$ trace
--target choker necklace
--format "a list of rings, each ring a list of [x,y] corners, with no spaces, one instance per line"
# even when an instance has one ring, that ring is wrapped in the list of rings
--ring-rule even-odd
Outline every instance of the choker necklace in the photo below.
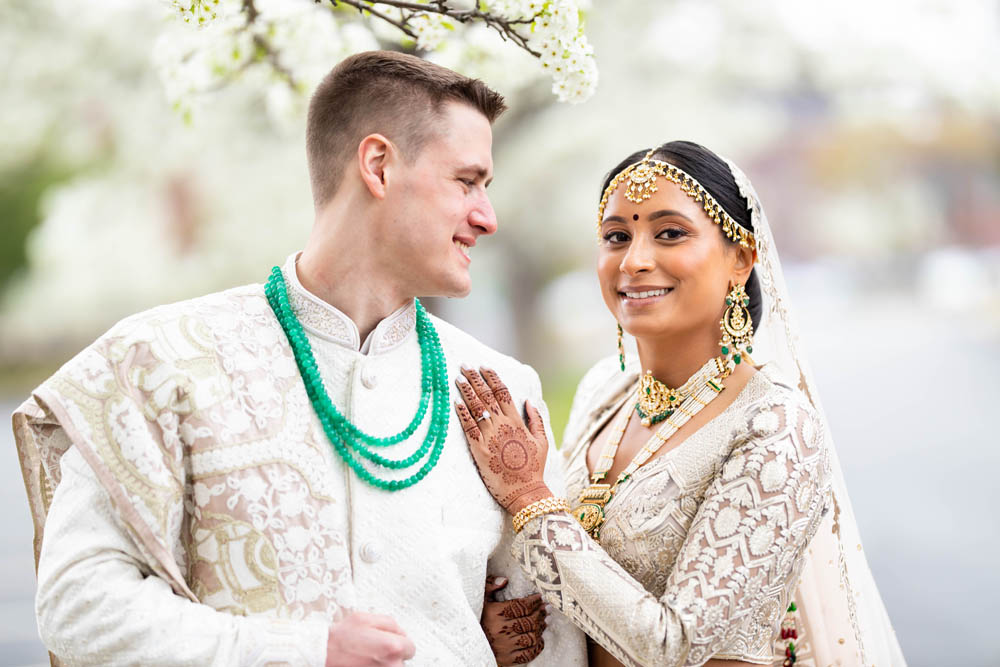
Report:
[[[719,369],[716,365],[708,362],[677,389],[673,389],[653,377],[651,369],[640,377],[637,400],[634,406],[643,426],[649,427],[662,421],[673,414],[681,404],[709,378],[719,373]]]
[[[409,487],[422,480],[438,462],[447,433],[450,413],[446,360],[433,324],[419,300],[415,300],[417,334],[421,353],[421,396],[417,412],[407,427],[393,436],[379,437],[366,434],[337,410],[325,389],[309,342],[301,325],[290,306],[285,282],[279,267],[275,266],[265,287],[267,300],[287,337],[310,401],[331,444],[337,453],[363,481],[382,490],[395,491]],[[431,402],[431,424],[422,444],[412,455],[399,459],[389,459],[372,450],[397,444],[410,438],[424,420]],[[355,454],[384,468],[402,470],[413,467],[429,453],[429,457],[420,468],[406,478],[389,480],[381,478],[371,472],[356,458]]]
[[[661,419],[666,422],[639,451],[613,484],[601,483],[614,463],[615,456],[633,412],[631,409],[623,410],[610,435],[591,477],[591,485],[581,492],[577,507],[573,511],[574,516],[593,539],[599,539],[600,529],[605,520],[605,507],[614,496],[620,485],[624,483],[662,447],[665,442],[696,414],[711,402],[724,388],[722,381],[732,373],[733,366],[719,356],[706,362],[681,388],[689,387],[689,393],[678,401],[670,410],[671,414]],[[644,392],[643,381],[647,376],[654,382],[650,373],[640,381],[640,401]]]

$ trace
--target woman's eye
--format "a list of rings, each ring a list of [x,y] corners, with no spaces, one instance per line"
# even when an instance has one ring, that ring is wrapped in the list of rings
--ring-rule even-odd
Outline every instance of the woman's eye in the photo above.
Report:
[[[620,243],[628,241],[628,235],[621,231],[612,231],[605,234],[603,238],[605,242],[612,243]]]
[[[687,232],[685,230],[678,228],[669,228],[662,231],[659,235],[661,238],[665,238],[669,240],[676,240],[681,238],[687,235]]]

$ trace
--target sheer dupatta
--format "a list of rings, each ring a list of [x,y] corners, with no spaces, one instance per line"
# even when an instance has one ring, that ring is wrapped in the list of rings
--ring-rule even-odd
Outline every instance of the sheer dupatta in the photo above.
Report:
[[[799,388],[818,413],[829,448],[832,473],[832,507],[809,546],[801,578],[794,595],[796,610],[790,613],[797,627],[797,664],[830,665],[898,666],[906,663],[863,552],[858,529],[829,427],[807,359],[799,347],[798,329],[792,316],[788,293],[770,226],[758,196],[746,175],[733,163],[727,160],[736,184],[747,201],[757,246],[757,270],[764,302],[764,315],[755,327],[753,363],[772,366],[791,384]]]

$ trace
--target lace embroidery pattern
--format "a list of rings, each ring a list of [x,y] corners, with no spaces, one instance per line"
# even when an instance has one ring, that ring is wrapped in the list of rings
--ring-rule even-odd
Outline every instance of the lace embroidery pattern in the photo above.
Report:
[[[384,353],[394,348],[404,341],[409,334],[415,329],[416,321],[416,309],[411,303],[401,312],[393,316],[386,322],[380,323],[376,330],[376,337],[373,341],[371,349],[372,353]]]
[[[309,332],[353,349],[358,349],[360,345],[356,328],[353,323],[348,324],[345,317],[303,290],[297,282],[291,284],[294,288],[289,290],[289,301],[293,311],[301,323]],[[287,269],[284,274],[289,275]]]
[[[297,278],[296,267],[297,255],[292,255],[283,267],[283,271],[288,287],[289,301],[294,312],[305,329],[311,333],[354,350],[361,350],[361,341],[357,326],[346,315],[317,297],[303,287]],[[415,331],[416,315],[414,304],[411,302],[379,323],[372,334],[371,353],[384,353],[398,346],[411,332]]]
[[[660,460],[653,461],[629,493],[622,493],[609,507],[609,520],[618,530],[604,531],[598,546],[569,515],[548,515],[530,522],[514,542],[515,555],[538,583],[546,600],[560,608],[624,664],[698,665],[712,657],[766,664],[777,659],[773,647],[808,544],[826,510],[829,498],[829,464],[821,430],[810,406],[792,390],[762,377],[748,395]],[[569,473],[574,487],[584,449],[576,449]],[[722,440],[721,451],[712,451],[710,444]],[[722,427],[721,438],[709,431]]]

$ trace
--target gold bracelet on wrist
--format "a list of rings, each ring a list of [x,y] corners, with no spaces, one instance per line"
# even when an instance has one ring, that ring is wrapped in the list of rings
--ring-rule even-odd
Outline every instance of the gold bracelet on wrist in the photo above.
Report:
[[[520,510],[513,518],[513,527],[516,532],[520,532],[523,527],[527,522],[536,517],[544,514],[562,511],[570,512],[570,508],[566,500],[552,496],[534,502]]]

